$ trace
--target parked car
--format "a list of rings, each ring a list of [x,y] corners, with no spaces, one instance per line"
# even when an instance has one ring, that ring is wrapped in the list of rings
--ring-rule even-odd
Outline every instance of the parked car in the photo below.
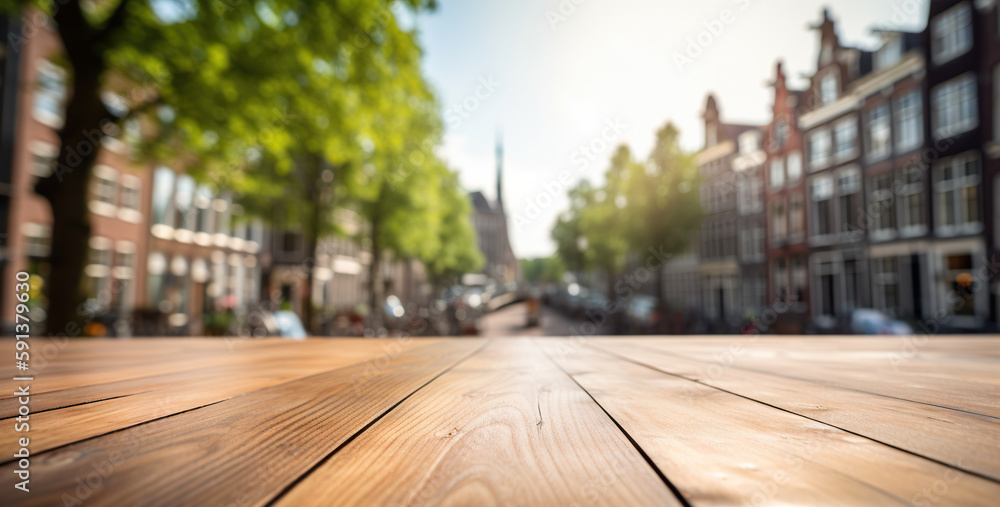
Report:
[[[582,302],[583,310],[588,314],[592,312],[605,312],[608,300],[604,295],[598,292],[589,292]]]
[[[297,339],[306,339],[307,333],[298,315],[291,311],[278,311],[273,314],[274,321],[278,335],[284,338]]]
[[[654,297],[642,295],[636,295],[628,301],[626,308],[626,328],[628,333],[635,334],[655,333],[660,323],[660,317],[657,308],[657,301]]]
[[[875,309],[855,309],[851,314],[850,331],[856,334],[879,335],[909,335],[914,333],[912,327],[903,321],[893,319],[887,315]]]

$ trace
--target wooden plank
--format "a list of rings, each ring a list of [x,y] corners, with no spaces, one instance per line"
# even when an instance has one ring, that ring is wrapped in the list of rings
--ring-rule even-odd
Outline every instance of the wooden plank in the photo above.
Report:
[[[484,350],[428,385],[328,459],[281,498],[278,506],[294,506],[318,503],[344,505],[402,505],[425,504],[471,505],[680,505],[676,497],[594,401],[526,339],[495,340]]]
[[[615,419],[692,504],[888,505],[930,502],[928,495],[934,495],[934,505],[972,505],[993,506],[1000,493],[998,484],[823,424],[700,384],[667,375],[584,347],[567,349],[554,340],[545,342],[546,349]]]
[[[78,339],[57,341],[46,338],[32,338],[30,343],[31,369],[28,373],[36,377],[31,386],[35,394],[124,380],[229,364],[251,354],[261,358],[271,351],[280,350],[289,340],[271,339],[249,339],[232,341],[221,338],[138,339],[134,340],[108,339]],[[26,374],[15,369],[12,363],[0,364],[0,375],[15,376]],[[3,340],[4,348],[9,347],[13,355],[14,341]],[[11,393],[0,393],[0,399],[10,399]]]
[[[781,375],[785,377],[964,411],[1000,419],[1000,359],[967,350],[949,355],[946,350],[948,339],[940,337],[928,340],[915,356],[908,357],[902,354],[905,346],[904,338],[849,337],[845,338],[798,338],[792,339],[738,336],[705,340],[633,339],[628,341],[689,358],[712,363],[730,363],[739,368]],[[990,344],[1000,348],[1000,341],[994,337],[974,340],[976,344]],[[743,348],[735,358],[730,349],[736,345]],[[955,340],[956,345],[962,345],[963,340]]]
[[[335,354],[330,349],[324,354],[315,354],[317,347],[305,347],[297,343],[286,343],[287,352],[271,354],[275,359],[299,357],[301,364],[283,360],[271,362],[269,358],[257,358],[256,363],[193,372],[181,372],[173,375],[173,381],[162,386],[127,396],[31,414],[32,446],[33,452],[41,452],[89,438],[225,400],[271,386],[384,356],[385,347],[392,344],[393,340],[359,340],[355,345]],[[0,451],[5,456],[16,451],[17,443],[12,439],[0,442]],[[435,343],[409,340],[406,348],[417,348]],[[13,425],[13,420],[7,418],[0,423]]]
[[[723,367],[719,364],[692,360],[660,350],[618,340],[598,340],[589,345],[672,374],[719,388],[892,445],[935,460],[1000,481],[1000,421],[992,418],[933,406],[764,373],[738,368],[738,361],[730,367]]]
[[[37,413],[58,408],[144,393],[172,387],[236,378],[246,377],[248,371],[254,371],[254,377],[265,378],[271,370],[281,378],[276,381],[310,375],[340,366],[344,363],[330,364],[329,358],[347,359],[353,355],[362,360],[368,352],[376,353],[396,342],[392,340],[346,339],[342,340],[315,340],[309,341],[269,340],[252,346],[206,350],[199,349],[199,356],[192,358],[187,351],[152,352],[159,361],[158,367],[143,370],[147,375],[135,377],[122,375],[119,365],[100,360],[100,355],[83,365],[88,371],[103,372],[100,378],[91,377],[76,385],[70,384],[62,389],[36,392],[36,383],[52,387],[51,377],[47,371],[38,375],[32,383],[32,412]],[[15,417],[18,405],[15,397],[0,399],[0,419]],[[111,348],[142,349],[145,345],[119,341],[106,344]],[[79,362],[79,358],[59,357],[52,364],[59,366],[68,361]],[[60,380],[71,383],[72,375],[64,375]],[[108,381],[94,383],[101,378]]]
[[[358,364],[264,389],[192,411],[185,412],[38,455],[32,460],[32,493],[24,505],[49,505],[66,502],[62,494],[85,496],[96,505],[215,505],[223,504],[262,505],[341,444],[415,391],[481,346],[484,341],[471,339],[435,343],[403,352],[372,364]],[[0,473],[11,474],[13,463],[0,467]],[[86,481],[81,492],[77,480]]]

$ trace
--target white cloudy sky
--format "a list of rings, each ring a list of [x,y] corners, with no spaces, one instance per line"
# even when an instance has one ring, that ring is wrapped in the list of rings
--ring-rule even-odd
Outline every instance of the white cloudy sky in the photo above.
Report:
[[[520,257],[545,256],[555,251],[549,233],[558,213],[566,208],[565,189],[558,188],[557,176],[561,170],[572,170],[575,178],[601,179],[613,146],[584,167],[573,154],[601,134],[607,121],[616,120],[626,127],[618,139],[643,157],[651,147],[655,130],[669,120],[679,125],[686,148],[698,150],[703,135],[699,117],[707,92],[716,92],[725,121],[753,123],[767,122],[770,99],[766,83],[772,76],[776,59],[782,59],[794,86],[803,84],[802,76],[814,69],[817,40],[809,25],[820,19],[823,6],[829,6],[843,42],[871,49],[879,45],[872,28],[919,30],[925,25],[927,0],[585,0],[440,0],[436,13],[421,15],[418,22],[425,51],[424,68],[446,111],[462,102],[478,107],[462,116],[447,113],[444,158],[460,172],[462,184],[469,190],[483,190],[489,198],[495,198],[494,139],[498,126],[504,131],[506,164],[503,199],[511,220],[510,232],[515,252]],[[679,69],[674,53],[684,55],[690,39],[713,27],[718,32],[691,63]],[[472,100],[482,79],[491,79],[500,84],[493,93],[478,89],[481,99]],[[554,25],[549,16],[561,12],[566,15]],[[535,215],[529,206],[533,201],[543,204]]]

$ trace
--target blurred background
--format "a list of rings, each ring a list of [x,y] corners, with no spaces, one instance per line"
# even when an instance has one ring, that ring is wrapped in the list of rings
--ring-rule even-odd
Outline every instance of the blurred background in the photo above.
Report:
[[[3,283],[11,288],[19,271],[29,273],[32,332],[73,336],[283,336],[695,334],[721,333],[896,334],[996,331],[1000,312],[1000,202],[995,201],[1000,163],[1000,15],[996,0],[713,0],[695,6],[653,1],[261,0],[0,0],[0,263]],[[5,334],[13,333],[17,308],[13,291],[0,291],[0,310]]]

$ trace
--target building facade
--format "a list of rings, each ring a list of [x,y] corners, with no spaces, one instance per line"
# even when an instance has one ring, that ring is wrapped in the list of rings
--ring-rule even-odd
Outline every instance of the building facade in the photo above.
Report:
[[[702,218],[698,249],[702,307],[705,318],[721,329],[729,330],[738,327],[743,317],[744,307],[742,285],[744,270],[753,273],[753,265],[759,260],[754,254],[753,236],[748,238],[748,256],[740,256],[741,236],[738,232],[740,223],[753,224],[760,220],[760,213],[754,210],[752,198],[748,207],[739,210],[738,201],[740,180],[745,179],[751,185],[755,175],[759,176],[759,163],[754,163],[761,133],[756,126],[722,123],[720,109],[714,96],[709,94],[703,115],[705,130],[705,148],[695,156],[701,178],[700,191]],[[740,171],[734,171],[734,162],[738,157],[742,165]]]
[[[766,130],[765,145],[767,156],[764,172],[765,201],[767,233],[766,247],[767,267],[767,290],[768,304],[776,310],[781,310],[782,324],[792,328],[803,328],[808,315],[810,298],[808,268],[806,181],[803,139],[799,123],[799,114],[809,93],[788,88],[782,63],[777,63],[775,71],[771,120]]]
[[[60,66],[61,41],[50,23],[35,26],[35,34],[16,51],[5,56],[5,73],[4,94],[4,122],[13,121],[13,141],[9,148],[10,163],[2,172],[9,181],[5,197],[7,235],[2,277],[4,283],[12,284],[16,273],[24,270],[32,274],[31,318],[40,324],[45,321],[43,294],[49,267],[51,216],[48,203],[33,191],[37,179],[51,174],[59,145],[57,133],[64,121],[64,109],[67,98],[67,70]],[[141,304],[145,288],[145,238],[148,225],[149,186],[144,168],[133,161],[131,155],[136,137],[135,122],[121,128],[109,124],[94,170],[88,201],[92,227],[83,287],[89,297],[87,304],[89,314],[108,316],[105,322],[119,323],[112,332],[129,333],[127,316]],[[102,97],[111,112],[120,107],[121,97],[107,91]],[[14,305],[5,305],[1,317],[6,324],[14,321]],[[8,26],[13,30],[19,30],[14,22]]]

